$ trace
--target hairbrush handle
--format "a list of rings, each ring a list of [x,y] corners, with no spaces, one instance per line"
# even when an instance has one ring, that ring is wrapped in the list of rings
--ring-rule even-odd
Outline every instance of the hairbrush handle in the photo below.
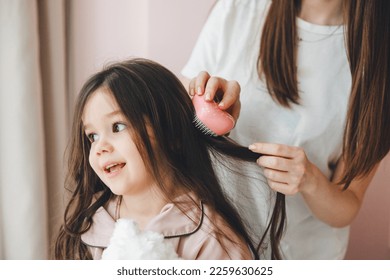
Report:
[[[220,109],[215,101],[205,101],[204,96],[200,96],[195,94],[192,99],[193,104],[195,108],[196,113],[196,117],[201,123],[197,121],[197,125],[205,132],[215,136],[219,136],[227,134],[230,130],[234,128],[235,122],[234,118],[228,113]]]

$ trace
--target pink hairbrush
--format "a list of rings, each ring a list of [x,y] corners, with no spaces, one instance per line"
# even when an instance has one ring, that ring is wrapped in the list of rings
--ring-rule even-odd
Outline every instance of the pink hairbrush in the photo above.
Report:
[[[195,108],[196,113],[194,119],[195,126],[207,135],[210,135],[215,137],[227,134],[230,130],[234,128],[235,122],[234,118],[228,113],[224,111],[219,108],[217,103],[213,101],[205,101],[204,96],[200,96],[195,94],[192,99],[193,104]]]

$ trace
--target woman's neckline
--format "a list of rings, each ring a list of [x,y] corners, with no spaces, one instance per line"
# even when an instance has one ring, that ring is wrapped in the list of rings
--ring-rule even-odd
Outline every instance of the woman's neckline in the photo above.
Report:
[[[325,35],[332,34],[341,34],[344,32],[344,28],[342,28],[342,25],[322,25],[311,23],[302,19],[298,17],[296,18],[297,26],[297,27],[308,32],[313,33]]]

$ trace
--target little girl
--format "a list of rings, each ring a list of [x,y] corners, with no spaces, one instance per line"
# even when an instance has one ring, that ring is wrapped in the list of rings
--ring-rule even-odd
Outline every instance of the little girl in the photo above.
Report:
[[[92,76],[83,87],[77,101],[68,156],[68,172],[66,186],[72,193],[64,215],[64,221],[55,244],[55,259],[100,259],[109,242],[116,221],[121,218],[134,221],[141,231],[151,231],[163,234],[165,242],[171,243],[178,256],[183,259],[247,259],[258,258],[258,253],[247,232],[241,218],[225,196],[213,169],[212,162],[215,158],[222,160],[242,160],[254,162],[260,156],[234,143],[226,137],[215,137],[204,134],[193,123],[195,112],[190,98],[179,80],[169,70],[154,62],[142,59],[135,59],[115,64]],[[271,246],[276,252],[284,222],[284,200],[279,196],[270,223]]]

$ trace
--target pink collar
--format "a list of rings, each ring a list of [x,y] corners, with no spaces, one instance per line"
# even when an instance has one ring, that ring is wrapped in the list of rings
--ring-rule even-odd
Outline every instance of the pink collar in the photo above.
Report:
[[[175,203],[169,203],[164,206],[158,215],[151,220],[144,229],[160,233],[166,238],[174,238],[193,234],[201,227],[204,216],[204,208],[203,203],[192,194],[182,195],[175,199]],[[81,235],[81,240],[89,246],[95,247],[106,248],[108,245],[115,226],[115,218],[109,213],[114,213],[119,200],[117,197],[108,202],[107,209],[100,207],[92,217],[93,222],[89,230]],[[179,204],[184,208],[182,210],[175,204]],[[198,206],[194,206],[195,202]]]

